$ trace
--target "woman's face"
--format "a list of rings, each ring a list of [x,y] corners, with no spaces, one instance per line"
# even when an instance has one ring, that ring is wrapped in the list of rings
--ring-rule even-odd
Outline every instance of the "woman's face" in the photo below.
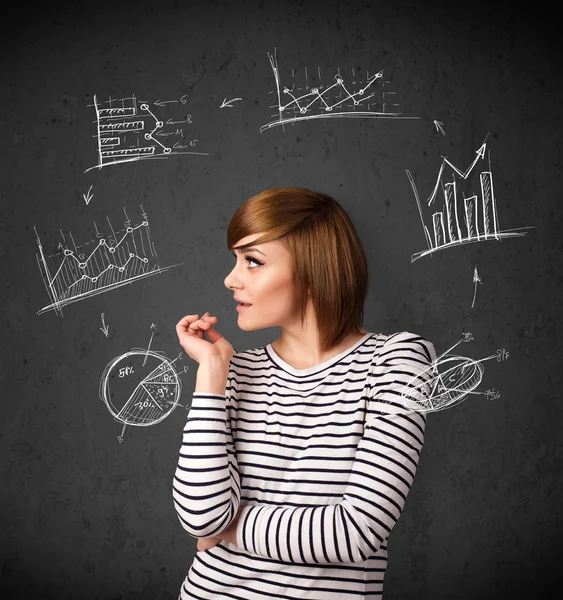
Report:
[[[237,247],[259,238],[264,233],[257,233],[241,239],[235,246],[233,253],[236,258],[236,264],[224,281],[225,286],[233,291],[233,295],[252,306],[238,311],[238,324],[241,329],[248,331],[277,326],[285,327],[297,321],[292,280],[293,266],[291,254],[283,242],[276,240],[258,244],[254,250],[248,249],[241,252]],[[233,311],[239,302],[233,300]]]

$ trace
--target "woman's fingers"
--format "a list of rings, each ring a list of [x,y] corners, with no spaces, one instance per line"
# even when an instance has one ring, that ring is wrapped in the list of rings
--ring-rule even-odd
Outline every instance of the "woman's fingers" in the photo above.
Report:
[[[177,324],[176,329],[178,335],[186,335],[202,334],[197,337],[202,337],[204,331],[208,331],[217,321],[217,316],[209,316],[208,310],[200,319],[198,314],[188,315],[182,318]]]

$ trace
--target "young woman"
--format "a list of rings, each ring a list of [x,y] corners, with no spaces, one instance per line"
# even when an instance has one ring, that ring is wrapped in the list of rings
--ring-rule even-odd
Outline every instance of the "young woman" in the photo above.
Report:
[[[373,334],[361,328],[368,278],[365,254],[355,228],[343,208],[331,197],[301,188],[270,189],[250,199],[236,211],[228,230],[228,244],[237,261],[224,282],[238,304],[238,326],[245,331],[281,327],[281,337],[265,346],[238,353],[215,328],[218,318],[207,313],[185,316],[177,325],[178,338],[186,353],[200,364],[173,483],[173,500],[182,527],[198,541],[196,555],[181,588],[179,599],[240,599],[248,600],[308,598],[318,600],[381,599],[387,560],[387,539],[402,511],[415,475],[424,439],[426,414],[405,409],[400,402],[402,388],[418,375],[422,386],[429,385],[427,368],[436,357],[433,345],[415,333]]]

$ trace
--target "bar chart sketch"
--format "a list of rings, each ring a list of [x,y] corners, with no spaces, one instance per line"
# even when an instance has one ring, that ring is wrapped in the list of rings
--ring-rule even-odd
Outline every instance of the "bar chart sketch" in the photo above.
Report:
[[[275,89],[269,93],[276,98],[276,103],[268,107],[275,110],[273,120],[261,126],[260,133],[270,128],[312,119],[347,118],[419,119],[419,117],[405,115],[399,111],[400,104],[396,100],[396,92],[390,86],[391,82],[385,76],[383,70],[370,73],[369,71],[361,72],[355,68],[343,70],[336,68],[329,70],[318,67],[311,69],[306,68],[298,72],[294,69],[288,70],[286,80],[282,81],[276,53],[268,55],[275,82]]]
[[[444,157],[442,161],[434,187],[426,202],[427,206],[434,208],[429,225],[414,180],[410,171],[406,170],[417,204],[427,245],[427,249],[414,253],[411,258],[411,262],[440,250],[464,244],[524,236],[531,227],[525,227],[501,230],[499,223],[497,202],[493,182],[493,174],[489,159],[488,165],[485,160],[486,140],[476,152],[476,157],[465,171],[461,170]],[[468,180],[470,175],[476,176],[478,169],[483,169],[478,173],[479,183],[478,193],[467,196],[459,189],[460,180]],[[438,197],[443,199],[442,208],[437,210],[435,202]]]
[[[189,130],[193,120],[190,114],[164,120],[156,115],[162,108],[184,103],[186,99],[149,102],[139,100],[134,96],[98,102],[95,94],[92,106],[95,111],[96,140],[98,163],[85,171],[126,162],[151,159],[162,159],[174,155],[208,155],[208,153],[197,151],[199,139],[195,139]]]
[[[130,351],[115,358],[105,367],[100,380],[99,396],[115,420],[124,426],[117,440],[121,443],[127,426],[145,427],[155,425],[171,414],[178,404],[181,393],[181,381],[174,366],[174,362],[166,358],[162,353],[140,348],[135,348]]]
[[[420,412],[437,412],[455,406],[467,398],[470,394],[491,397],[491,391],[479,392],[475,390],[481,384],[484,372],[483,362],[490,360],[496,360],[500,362],[508,359],[509,354],[504,348],[487,357],[477,360],[451,353],[458,345],[474,340],[470,333],[468,337],[463,337],[453,346],[435,359],[431,365],[411,379],[403,388],[400,398],[401,405],[408,410],[412,410]],[[499,392],[494,392],[496,399],[500,396]]]
[[[183,263],[163,267],[159,265],[155,247],[150,234],[150,227],[147,214],[142,208],[142,221],[134,226],[127,216],[122,229],[115,230],[108,218],[107,220],[112,234],[102,235],[94,222],[96,233],[95,238],[77,246],[71,232],[68,233],[72,246],[62,232],[57,251],[50,255],[46,254],[35,226],[36,240],[38,248],[37,261],[50,300],[49,304],[39,310],[37,315],[53,309],[62,317],[62,309],[67,305],[104,292],[132,283],[141,279],[162,273]]]

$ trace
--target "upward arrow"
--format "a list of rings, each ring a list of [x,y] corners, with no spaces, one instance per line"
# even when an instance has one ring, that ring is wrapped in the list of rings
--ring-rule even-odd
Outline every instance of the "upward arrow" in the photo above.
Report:
[[[476,152],[476,157],[470,166],[463,172],[450,162],[446,157],[442,157],[443,159],[437,178],[435,186],[427,201],[428,205],[431,205],[437,194],[439,188],[442,175],[446,164],[448,164],[461,178],[466,179],[469,175],[478,161],[484,157],[486,146],[486,142],[484,142],[480,148]]]
[[[476,156],[472,164],[468,168],[465,172],[460,171],[457,167],[450,162],[447,158],[443,157],[445,163],[446,163],[459,175],[463,178],[466,179],[479,159],[482,159],[484,156],[486,148],[486,143],[482,143],[484,144],[476,151]]]

